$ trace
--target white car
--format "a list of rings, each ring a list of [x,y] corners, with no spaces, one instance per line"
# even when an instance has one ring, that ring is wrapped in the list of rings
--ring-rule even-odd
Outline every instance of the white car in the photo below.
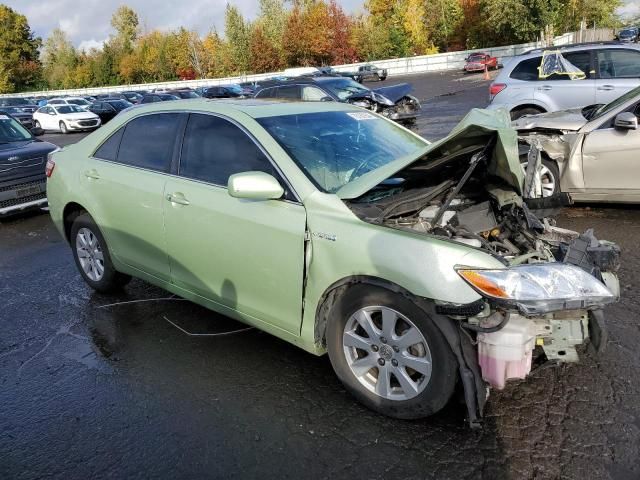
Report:
[[[47,130],[59,131],[65,134],[71,131],[92,130],[97,128],[101,125],[101,121],[98,115],[85,110],[81,107],[76,105],[47,105],[38,109],[33,115],[34,122],[35,126]]]
[[[61,105],[76,105],[81,107],[87,110],[92,103],[84,98],[80,97],[66,97],[64,98],[54,98],[48,101],[46,105],[54,105],[52,106]]]

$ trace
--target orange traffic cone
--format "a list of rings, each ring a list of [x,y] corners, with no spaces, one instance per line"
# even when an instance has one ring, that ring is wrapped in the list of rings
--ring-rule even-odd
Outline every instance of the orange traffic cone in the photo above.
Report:
[[[484,70],[484,80],[490,80],[490,78],[487,65],[485,63]]]

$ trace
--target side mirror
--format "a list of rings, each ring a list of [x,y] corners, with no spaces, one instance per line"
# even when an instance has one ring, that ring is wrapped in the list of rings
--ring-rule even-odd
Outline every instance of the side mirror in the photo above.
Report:
[[[621,112],[615,117],[614,124],[614,128],[622,130],[638,130],[638,120],[634,113],[628,112]]]
[[[332,100],[334,99],[329,96],[325,96],[321,98],[320,101],[325,102],[329,102],[334,101]]]
[[[45,131],[41,128],[39,127],[35,127],[29,130],[33,136],[40,136],[44,135]]]
[[[284,195],[284,190],[277,180],[272,176],[266,173],[257,171],[250,171],[231,175],[228,180],[228,192],[231,197],[258,200],[262,200],[279,199]]]

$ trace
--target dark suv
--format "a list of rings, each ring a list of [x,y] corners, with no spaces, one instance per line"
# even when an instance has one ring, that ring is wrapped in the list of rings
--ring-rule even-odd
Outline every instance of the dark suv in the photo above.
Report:
[[[31,102],[27,99],[18,97],[4,97],[0,99],[0,107],[20,107],[25,113],[29,113],[33,114],[39,107]]]
[[[36,139],[32,133],[26,129],[12,116],[5,114],[0,114],[0,216],[25,209],[41,207],[47,204],[46,193],[46,185],[45,166],[48,154],[54,151],[57,147],[53,144]],[[44,132],[40,129],[33,129],[33,133],[39,135]]]

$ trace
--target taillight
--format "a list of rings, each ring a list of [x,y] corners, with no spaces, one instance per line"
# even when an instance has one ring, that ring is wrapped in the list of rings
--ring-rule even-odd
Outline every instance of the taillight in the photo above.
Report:
[[[46,165],[45,172],[47,178],[51,177],[55,167],[55,162],[50,158],[48,158]]]
[[[492,83],[490,86],[490,95],[492,98],[503,90],[507,87],[507,85],[502,83]]]
[[[53,154],[61,150],[60,148],[56,148],[55,150],[47,154],[47,161],[45,169],[45,174],[47,178],[51,177],[55,167],[55,162],[53,159]]]

